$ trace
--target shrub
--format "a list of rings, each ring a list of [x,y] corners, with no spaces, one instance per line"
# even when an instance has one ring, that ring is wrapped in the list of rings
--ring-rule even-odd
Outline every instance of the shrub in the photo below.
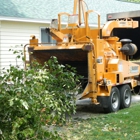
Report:
[[[42,66],[38,63],[34,63],[33,68],[26,71],[17,67],[12,66],[4,72],[0,78],[0,140],[33,140],[54,139],[61,139],[55,131],[49,131],[49,126],[59,124],[63,124],[66,120],[66,115],[68,114],[70,115],[74,113],[76,108],[75,103],[75,98],[74,94],[79,88],[79,78],[76,74],[75,68],[67,65],[65,66],[59,64],[56,57],[52,57],[49,61]]]

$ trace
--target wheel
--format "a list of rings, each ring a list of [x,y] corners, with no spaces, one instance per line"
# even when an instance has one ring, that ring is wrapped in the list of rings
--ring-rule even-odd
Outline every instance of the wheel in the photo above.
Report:
[[[121,109],[130,107],[131,103],[131,100],[132,96],[130,86],[126,84],[127,85],[124,85],[119,88],[120,94],[120,107]]]
[[[120,106],[120,95],[119,91],[117,87],[113,87],[111,91],[110,96],[108,100],[108,107],[106,108],[104,108],[106,112],[110,113],[111,112],[115,112],[119,110]]]

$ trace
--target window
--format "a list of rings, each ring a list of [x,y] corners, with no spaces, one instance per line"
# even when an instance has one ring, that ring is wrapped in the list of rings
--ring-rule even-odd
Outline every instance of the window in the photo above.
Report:
[[[41,42],[44,43],[56,43],[56,41],[52,39],[52,38],[49,34],[49,32],[45,29],[47,28],[41,28]]]

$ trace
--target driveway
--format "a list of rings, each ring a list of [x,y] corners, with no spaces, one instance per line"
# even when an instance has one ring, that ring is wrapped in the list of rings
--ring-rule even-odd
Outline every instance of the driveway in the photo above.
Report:
[[[76,102],[77,106],[77,110],[76,114],[73,115],[73,118],[77,119],[75,118],[85,119],[93,117],[97,117],[97,116],[105,114],[103,109],[98,105],[93,105],[90,99],[85,99],[81,100],[77,100]],[[140,95],[133,95],[132,98],[132,104],[139,102],[140,102]]]
[[[132,103],[140,102],[140,95],[133,95],[132,98]]]
[[[91,100],[89,99],[85,99],[81,100],[77,100],[76,103],[78,105],[88,105],[92,104]],[[132,98],[132,103],[139,102],[140,100],[140,95],[133,95]]]

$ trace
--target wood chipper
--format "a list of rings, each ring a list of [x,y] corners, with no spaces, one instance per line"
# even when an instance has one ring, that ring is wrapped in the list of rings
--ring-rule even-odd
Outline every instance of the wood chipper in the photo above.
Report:
[[[38,39],[33,35],[30,41],[28,48],[29,54],[29,62],[31,62],[35,59],[42,64],[46,61],[52,56],[56,56],[59,62],[63,64],[68,64],[74,67],[76,67],[78,74],[82,75],[87,81],[86,85],[81,95],[80,99],[91,98],[93,104],[100,104],[105,110],[109,112],[113,112],[117,111],[121,108],[128,108],[131,103],[131,93],[133,88],[137,86],[138,82],[135,77],[138,77],[140,72],[140,67],[136,64],[129,61],[130,56],[133,56],[137,51],[137,45],[133,44],[131,40],[126,38],[120,40],[117,36],[113,36],[112,32],[114,28],[134,28],[138,27],[138,22],[131,19],[120,19],[109,21],[101,28],[100,23],[100,14],[93,10],[88,10],[84,7],[85,3],[83,0],[74,0],[74,6],[72,15],[68,13],[58,13],[58,19],[53,19],[49,28],[46,29],[50,34],[53,39],[57,42],[54,44],[43,45],[40,43],[38,43]],[[97,15],[98,24],[97,28],[91,28],[88,22],[89,14],[93,14],[92,13]],[[62,16],[68,16],[68,23],[66,27],[62,27],[61,20]]]

